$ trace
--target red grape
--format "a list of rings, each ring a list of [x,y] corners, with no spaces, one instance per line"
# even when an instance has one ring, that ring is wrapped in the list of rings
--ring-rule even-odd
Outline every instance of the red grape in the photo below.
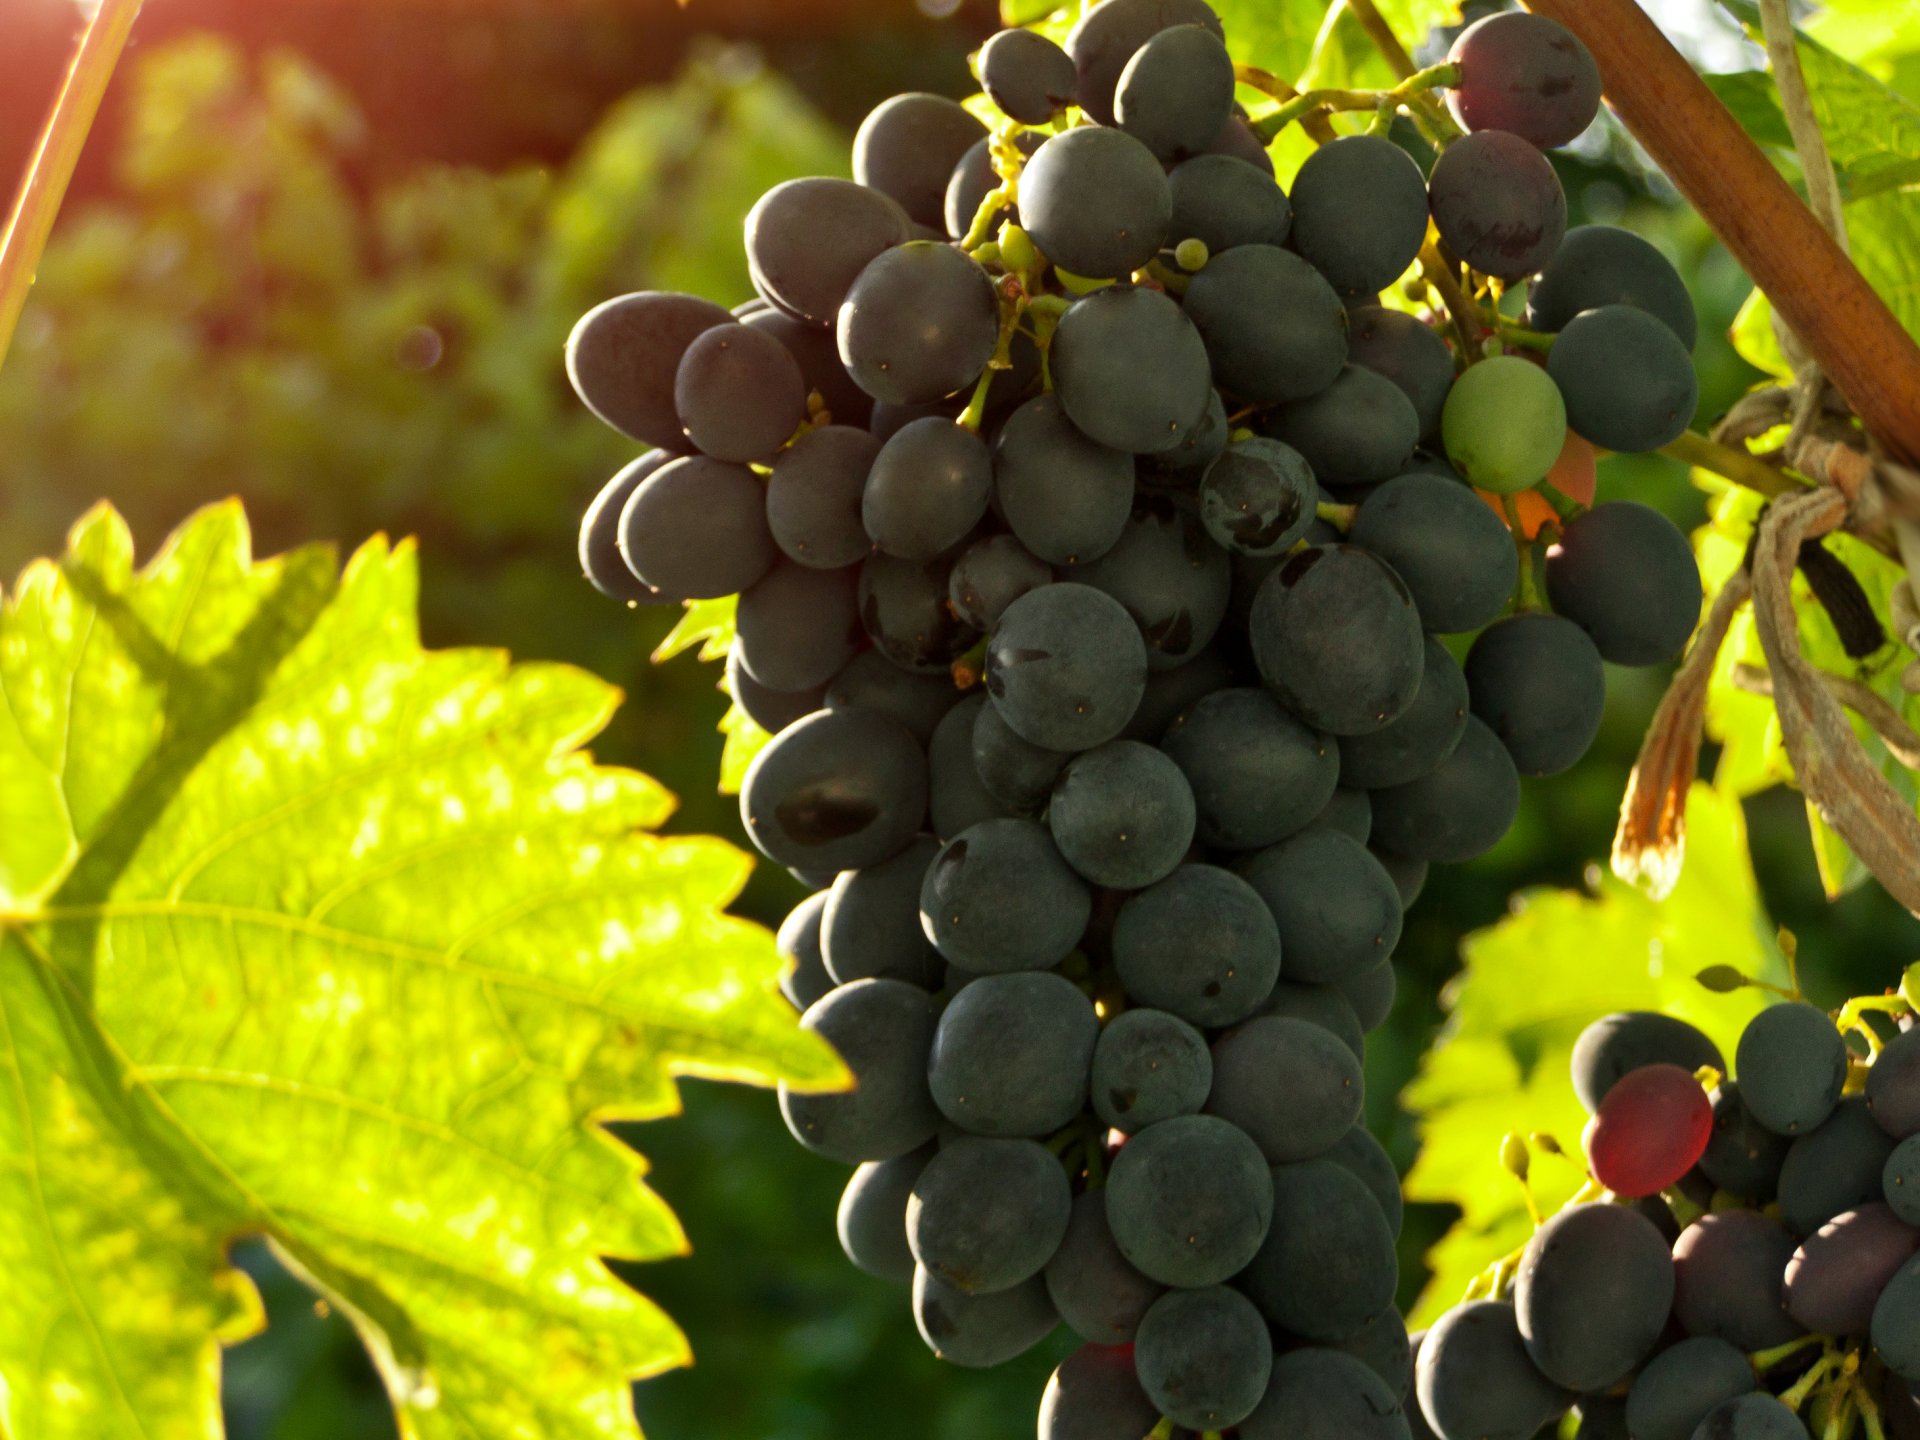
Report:
[[[1586,1151],[1596,1179],[1617,1194],[1632,1198],[1655,1194],[1677,1183],[1698,1162],[1712,1133],[1712,1106],[1696,1077],[1678,1065],[1656,1064],[1628,1072],[1607,1094],[1586,1133]]]

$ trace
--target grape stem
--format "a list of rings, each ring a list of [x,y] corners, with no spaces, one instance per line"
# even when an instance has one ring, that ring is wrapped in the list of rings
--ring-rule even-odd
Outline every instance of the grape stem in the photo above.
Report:
[[[1423,73],[1392,28],[1371,0],[1347,0],[1347,7],[1370,40],[1396,74],[1408,80]],[[1442,149],[1461,133],[1450,114],[1423,88],[1410,108],[1419,122],[1423,116],[1426,122],[1421,128]],[[1451,78],[1439,83],[1450,86],[1459,83],[1458,67],[1450,67],[1455,71]]]
[[[1534,611],[1541,608],[1534,571],[1533,543],[1526,535],[1526,527],[1519,513],[1517,499],[1512,495],[1502,495],[1501,506],[1513,536],[1518,558],[1518,574],[1514,605],[1516,612]]]
[[[1338,111],[1378,110],[1410,104],[1434,87],[1456,83],[1459,77],[1458,66],[1441,64],[1410,74],[1399,85],[1388,91],[1329,88],[1295,93],[1277,108],[1253,122],[1252,128],[1262,141],[1269,144],[1289,125],[1317,110]]]
[[[65,80],[49,114],[4,231],[0,233],[0,363],[4,362],[48,239],[100,104],[143,0],[103,0],[85,30]]]
[[[1781,1402],[1797,1413],[1812,1392],[1824,1382],[1830,1373],[1843,1364],[1841,1353],[1832,1348],[1832,1343],[1829,1338],[1827,1351],[1795,1385],[1779,1396]]]
[[[1335,527],[1344,533],[1351,529],[1358,509],[1357,505],[1325,501],[1318,503],[1316,510],[1317,518]]]
[[[1149,1434],[1148,1440],[1170,1440],[1174,1432],[1174,1421],[1164,1416]]]
[[[1546,480],[1537,484],[1536,489],[1562,522],[1569,522],[1587,512],[1590,507],[1574,499]]]
[[[1794,494],[1806,489],[1809,483],[1795,473],[1772,465],[1746,451],[1720,444],[1697,432],[1689,431],[1657,452],[1695,468],[1709,471],[1752,491],[1770,497]]]
[[[1757,1376],[1763,1376],[1779,1364],[1811,1346],[1832,1344],[1831,1337],[1818,1334],[1807,1334],[1773,1348],[1751,1353],[1747,1357]]]
[[[1421,250],[1419,261],[1422,277],[1437,294],[1452,323],[1460,350],[1459,359],[1462,364],[1470,364],[1478,358],[1482,333],[1477,309],[1460,283],[1457,272],[1435,244],[1430,243]]]

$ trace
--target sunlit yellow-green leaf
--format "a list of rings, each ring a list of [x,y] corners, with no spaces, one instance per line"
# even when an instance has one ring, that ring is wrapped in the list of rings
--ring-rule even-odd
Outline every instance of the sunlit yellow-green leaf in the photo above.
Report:
[[[584,672],[476,651],[423,652],[416,632],[416,554],[371,541],[342,569],[322,547],[256,563],[237,505],[202,511],[140,569],[120,517],[100,508],[77,526],[66,555],[28,569],[0,611],[0,1045],[8,1094],[0,1113],[0,1420],[8,1434],[58,1440],[203,1440],[220,1435],[219,1347],[258,1326],[258,1301],[225,1255],[235,1238],[258,1234],[356,1323],[388,1385],[405,1435],[423,1440],[597,1440],[634,1433],[628,1381],[686,1360],[686,1345],[668,1317],[612,1275],[601,1258],[653,1259],[685,1248],[679,1224],[599,1121],[670,1113],[679,1073],[827,1086],[841,1074],[774,992],[778,963],[766,933],[722,914],[747,875],[746,858],[718,841],[654,837],[673,800],[646,776],[597,766],[580,748],[608,719],[616,692]]]
[[[721,598],[687,602],[681,618],[653,652],[652,659],[657,663],[662,663],[698,646],[700,660],[712,661],[726,658],[734,639],[738,596],[727,596]]]
[[[1542,890],[1522,893],[1510,918],[1465,940],[1465,967],[1444,996],[1449,1022],[1403,1098],[1422,1126],[1423,1148],[1406,1184],[1408,1199],[1458,1205],[1463,1216],[1428,1257],[1435,1274],[1412,1321],[1420,1324],[1458,1301],[1468,1282],[1486,1265],[1524,1242],[1530,1229],[1521,1189],[1501,1163],[1503,1139],[1510,1131],[1545,1131],[1577,1156],[1584,1119],[1567,1071],[1573,1043],[1588,1022],[1615,1009],[1654,1009],[1689,1020],[1705,1029],[1729,1056],[1744,1023],[1768,1000],[1751,987],[1714,995],[1692,978],[1711,964],[1731,965],[1748,976],[1778,982],[1785,974],[1748,860],[1744,825],[1737,802],[1697,785],[1688,806],[1688,862],[1672,897],[1661,903],[1610,876],[1599,876],[1595,894]],[[1565,1159],[1540,1155],[1531,1167],[1535,1193],[1548,1209],[1563,1204],[1584,1177]]]

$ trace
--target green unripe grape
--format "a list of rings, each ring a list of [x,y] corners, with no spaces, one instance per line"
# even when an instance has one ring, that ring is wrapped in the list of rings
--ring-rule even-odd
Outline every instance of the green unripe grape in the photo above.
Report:
[[[1210,252],[1205,242],[1197,237],[1191,237],[1180,242],[1174,252],[1176,264],[1184,271],[1191,273],[1202,270],[1210,258]]]
[[[1545,478],[1564,446],[1567,427],[1566,409],[1561,394],[1546,371],[1524,359],[1511,355],[1490,358],[1475,364],[1456,380],[1444,406],[1442,432],[1446,454],[1461,476],[1480,489],[1510,495],[1531,488]]]
[[[1008,269],[1018,272],[1029,271],[1037,262],[1037,250],[1027,232],[1009,221],[1002,226],[998,237],[1000,256]]]

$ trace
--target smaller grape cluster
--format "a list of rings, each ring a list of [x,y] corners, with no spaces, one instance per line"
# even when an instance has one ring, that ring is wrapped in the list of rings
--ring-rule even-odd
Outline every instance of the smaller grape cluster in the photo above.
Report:
[[[1657,1012],[1627,1012],[1599,1019],[1582,1034],[1572,1057],[1574,1088],[1591,1115],[1584,1146],[1592,1180],[1570,1206],[1539,1227],[1525,1251],[1495,1267],[1469,1300],[1416,1339],[1417,1433],[1449,1440],[1533,1440],[1577,1406],[1582,1440],[1804,1440],[1811,1435],[1920,1435],[1920,1031],[1898,1001],[1899,1022],[1871,1009],[1842,1012],[1869,1052],[1856,1057],[1830,1014],[1796,1001],[1764,1009],[1741,1034],[1731,1074],[1715,1044],[1694,1026]]]

